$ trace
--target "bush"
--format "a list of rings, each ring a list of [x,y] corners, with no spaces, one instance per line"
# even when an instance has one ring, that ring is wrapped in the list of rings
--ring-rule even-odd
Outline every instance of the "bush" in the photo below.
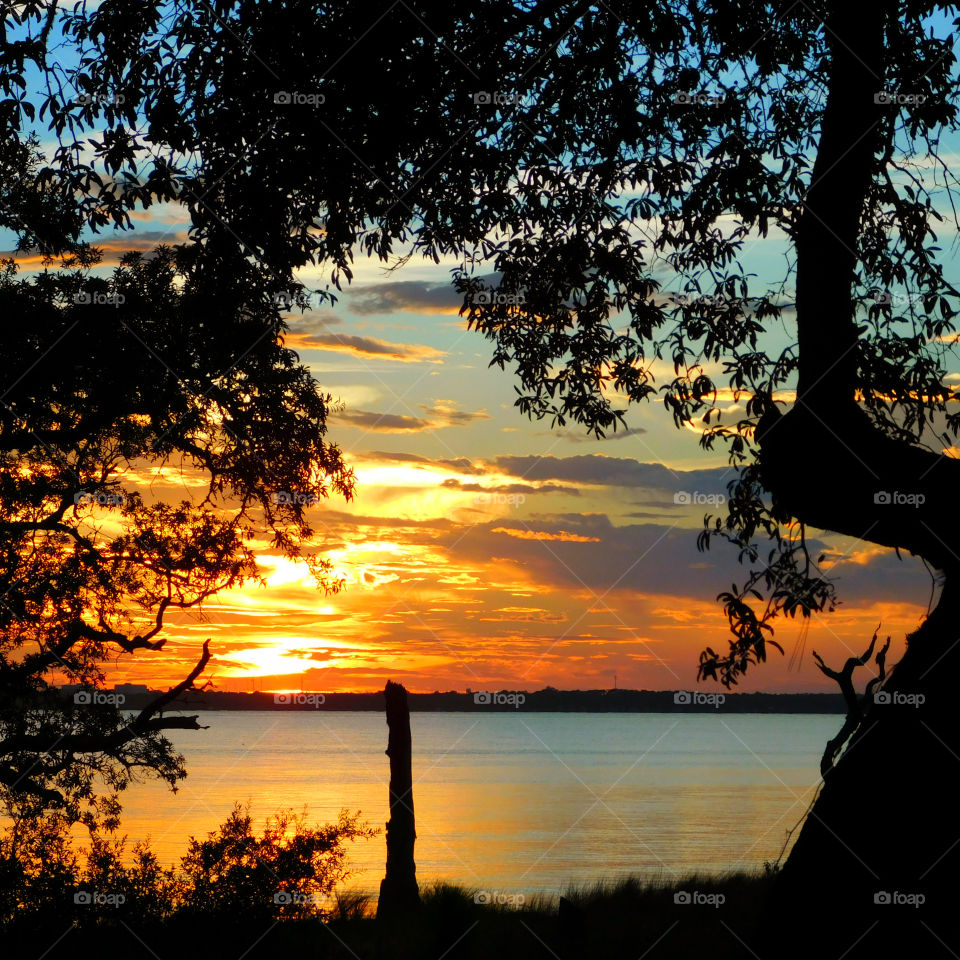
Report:
[[[182,861],[185,909],[200,913],[227,913],[240,910],[246,916],[292,917],[324,911],[336,886],[347,876],[345,842],[373,835],[377,832],[359,822],[359,813],[353,817],[342,811],[337,823],[308,829],[303,815],[282,812],[268,819],[262,836],[254,836],[249,811],[237,805],[224,823],[204,841],[191,840],[188,852]]]
[[[203,841],[190,836],[187,853],[176,868],[163,868],[147,842],[135,844],[128,856],[126,837],[106,836],[97,831],[90,832],[90,845],[77,854],[65,820],[52,817],[18,821],[0,837],[0,923],[33,922],[53,917],[73,920],[79,927],[123,920],[162,921],[175,916],[231,915],[247,919],[327,916],[337,912],[333,891],[347,875],[346,843],[378,833],[344,810],[335,823],[310,828],[304,815],[285,810],[267,818],[262,834],[255,834],[249,809],[237,804],[224,822]]]

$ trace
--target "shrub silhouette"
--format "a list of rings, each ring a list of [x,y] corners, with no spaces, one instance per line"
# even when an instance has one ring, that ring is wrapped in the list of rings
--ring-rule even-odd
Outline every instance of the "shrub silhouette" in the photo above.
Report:
[[[233,916],[251,919],[326,916],[337,911],[332,892],[349,873],[346,860],[348,842],[378,833],[344,809],[334,823],[310,827],[305,815],[283,810],[267,818],[261,833],[255,832],[248,806],[237,804],[224,822],[204,839],[189,838],[188,851],[176,867],[163,867],[148,842],[137,843],[128,851],[127,838],[92,832],[87,847],[76,851],[66,818],[47,817],[14,823],[0,839],[0,924],[41,922],[53,916],[72,919],[78,926],[94,926],[121,920],[164,921],[176,916]]]
[[[241,910],[245,916],[257,915],[287,917],[322,912],[335,887],[347,875],[345,842],[371,836],[377,832],[359,822],[359,814],[351,816],[342,810],[338,822],[315,828],[307,827],[304,816],[283,811],[269,818],[260,837],[254,834],[249,810],[237,805],[224,823],[203,842],[191,838],[188,852],[182,861],[183,907],[191,912],[208,913],[230,913]]]

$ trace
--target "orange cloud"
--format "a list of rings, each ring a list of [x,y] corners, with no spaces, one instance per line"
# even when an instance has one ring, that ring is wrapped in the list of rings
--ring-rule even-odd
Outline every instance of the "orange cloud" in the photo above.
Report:
[[[567,616],[541,608],[529,607],[503,607],[494,610],[490,616],[478,617],[478,622],[515,622],[558,623],[567,622]]]
[[[531,540],[555,541],[589,543],[587,542],[597,543],[601,542],[600,538],[581,535],[566,531],[550,532],[536,531],[528,529],[521,529],[501,527],[494,527],[491,532],[496,533],[502,533],[520,539]]]
[[[318,334],[303,332],[290,332],[285,335],[285,343],[293,349],[304,350],[319,350],[346,353],[366,358],[403,362],[418,362],[439,363],[447,354],[443,351],[423,344],[399,344],[373,338],[332,333],[326,334]]]
[[[179,225],[166,230],[118,232],[108,237],[99,235],[89,239],[91,246],[101,252],[102,256],[97,268],[119,266],[124,255],[133,252],[138,252],[148,255],[154,252],[159,245],[171,246],[188,242],[187,228]],[[63,269],[59,258],[49,259],[34,249],[29,250],[0,252],[0,257],[9,258],[21,269],[34,270],[54,268]]]

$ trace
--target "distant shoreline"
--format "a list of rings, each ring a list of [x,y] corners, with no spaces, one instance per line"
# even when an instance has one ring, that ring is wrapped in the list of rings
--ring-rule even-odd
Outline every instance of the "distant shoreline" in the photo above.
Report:
[[[840,693],[733,693],[690,689],[685,691],[611,690],[557,690],[548,688],[536,691],[502,691],[409,693],[410,712],[483,712],[646,713],[774,713],[845,714],[846,707]],[[328,693],[310,692],[277,694],[205,691],[193,693],[170,704],[167,709],[182,710],[287,711],[384,711],[383,693]],[[116,703],[126,709],[140,709],[160,693],[136,685],[121,685],[102,694],[124,697]],[[64,693],[72,697],[77,688],[65,688]]]

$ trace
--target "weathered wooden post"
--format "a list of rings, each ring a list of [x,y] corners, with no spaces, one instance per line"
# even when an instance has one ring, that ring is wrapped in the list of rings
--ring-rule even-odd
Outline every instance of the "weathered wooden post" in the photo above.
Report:
[[[385,876],[381,883],[377,912],[378,918],[398,915],[416,908],[420,903],[414,856],[414,846],[416,837],[412,785],[412,744],[407,690],[401,685],[388,680],[384,692],[386,700],[386,719],[389,728],[387,754],[390,759],[390,777],[389,790],[390,818],[386,826],[387,859]]]

